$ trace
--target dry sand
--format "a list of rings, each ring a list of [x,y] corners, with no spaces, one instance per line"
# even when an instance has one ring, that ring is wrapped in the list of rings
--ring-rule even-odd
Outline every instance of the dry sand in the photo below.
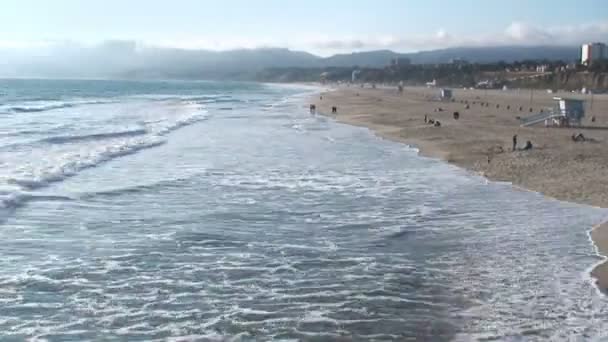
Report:
[[[524,188],[540,192],[554,198],[608,208],[608,95],[595,95],[590,109],[591,95],[562,93],[550,94],[545,91],[515,90],[454,90],[454,102],[441,102],[434,100],[439,94],[439,89],[417,88],[406,88],[401,95],[394,89],[339,88],[338,90],[321,94],[323,98],[315,97],[310,100],[321,113],[334,117],[341,122],[368,127],[383,137],[413,145],[420,149],[421,154],[442,159],[481,174],[493,180],[507,181]],[[517,117],[524,117],[553,107],[553,96],[587,99],[587,116],[582,124],[587,128],[545,128],[542,123],[536,126],[522,128]],[[592,236],[601,254],[608,256],[608,222],[592,231]],[[608,262],[597,267],[592,273],[601,289],[608,292]],[[511,152],[513,134],[518,134],[518,146],[522,148],[529,139],[535,147],[531,150]],[[593,138],[593,142],[573,142],[571,136],[582,132],[586,138]],[[424,115],[441,122],[441,127],[434,127],[424,123]],[[452,114],[457,110],[460,114],[460,120],[454,120]],[[331,106],[338,106],[338,114],[331,114]],[[595,115],[596,121],[591,123],[590,116]],[[459,101],[468,101],[469,110],[464,103]]]

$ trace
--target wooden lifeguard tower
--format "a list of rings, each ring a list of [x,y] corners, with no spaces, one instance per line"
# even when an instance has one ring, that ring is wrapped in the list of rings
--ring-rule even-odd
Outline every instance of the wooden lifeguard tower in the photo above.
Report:
[[[585,116],[584,100],[558,97],[554,97],[555,105],[551,111],[537,114],[521,119],[521,127],[530,126],[544,122],[545,126],[556,126],[560,127],[579,126],[581,125],[582,120]]]
[[[560,114],[564,119],[566,125],[571,126],[575,125],[580,126],[583,119],[585,115],[584,100],[574,99],[570,99],[558,97],[553,98],[556,102],[554,113]]]
[[[440,100],[443,101],[451,101],[452,97],[452,91],[451,89],[443,88],[440,91]]]

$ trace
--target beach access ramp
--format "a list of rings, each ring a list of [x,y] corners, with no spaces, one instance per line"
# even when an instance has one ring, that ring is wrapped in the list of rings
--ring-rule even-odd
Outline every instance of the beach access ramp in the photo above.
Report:
[[[545,113],[540,113],[520,119],[521,125],[519,126],[524,127],[534,125],[545,121],[546,120],[550,120],[561,117],[564,117],[564,115],[560,113],[547,112]]]

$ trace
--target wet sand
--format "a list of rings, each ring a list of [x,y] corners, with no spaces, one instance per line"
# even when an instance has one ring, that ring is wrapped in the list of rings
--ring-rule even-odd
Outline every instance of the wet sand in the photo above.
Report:
[[[435,157],[479,173],[492,180],[511,182],[515,185],[538,192],[557,199],[608,208],[608,95],[595,95],[591,107],[591,95],[522,90],[454,90],[454,102],[442,102],[437,100],[439,89],[411,87],[400,94],[394,89],[376,89],[342,88],[322,94],[323,100],[319,97],[311,98],[310,103],[316,104],[318,111],[331,116],[341,122],[370,128],[383,137],[416,146],[422,155]],[[549,110],[554,106],[553,96],[586,99],[587,115],[583,122],[584,128],[545,128],[543,123],[530,127],[521,127],[518,118]],[[602,255],[608,255],[608,222],[592,231],[592,237]],[[601,289],[608,293],[608,262],[595,268],[592,273]],[[512,136],[517,133],[518,150],[529,140],[534,145],[530,151],[512,150]],[[581,133],[592,141],[574,142],[571,135]],[[441,126],[435,127],[424,122],[425,114],[429,119],[440,120]],[[338,106],[338,114],[331,114],[331,106]],[[457,111],[461,117],[456,121],[452,114]],[[592,114],[596,119],[594,123],[590,119]]]

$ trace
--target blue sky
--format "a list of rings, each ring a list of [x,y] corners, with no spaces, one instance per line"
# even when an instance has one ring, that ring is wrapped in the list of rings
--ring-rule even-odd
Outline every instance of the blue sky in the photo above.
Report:
[[[438,0],[316,0],[284,1],[226,0],[221,1],[187,0],[158,1],[150,0],[2,0],[0,11],[0,47],[25,47],[69,42],[73,43],[94,44],[107,40],[133,40],[145,45],[191,48],[226,49],[242,47],[278,46],[310,51],[320,54],[386,48],[402,51],[411,51],[461,45],[538,44],[574,44],[594,40],[608,40],[608,0],[462,0],[458,1]]]

